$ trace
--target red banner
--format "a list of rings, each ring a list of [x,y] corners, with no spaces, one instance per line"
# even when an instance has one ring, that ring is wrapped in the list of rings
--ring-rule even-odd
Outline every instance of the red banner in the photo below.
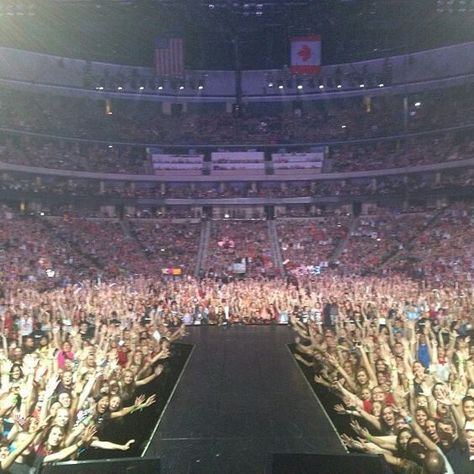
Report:
[[[290,39],[291,45],[291,70],[292,74],[299,74],[314,75],[320,73],[321,61],[321,37],[318,35],[309,35],[311,36],[299,37],[294,37]]]

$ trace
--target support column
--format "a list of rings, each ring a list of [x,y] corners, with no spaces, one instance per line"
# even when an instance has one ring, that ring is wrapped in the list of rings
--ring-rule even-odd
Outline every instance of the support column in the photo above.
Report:
[[[171,103],[169,102],[163,102],[162,105],[162,113],[166,115],[171,115],[172,109]]]
[[[408,128],[408,98],[405,96],[403,99],[403,119],[404,131],[406,132]]]

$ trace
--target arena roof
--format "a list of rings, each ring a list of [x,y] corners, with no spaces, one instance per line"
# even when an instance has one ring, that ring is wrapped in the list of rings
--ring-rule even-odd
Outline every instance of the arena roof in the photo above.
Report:
[[[247,69],[280,68],[288,63],[288,36],[310,33],[322,34],[323,41],[323,64],[332,64],[392,55],[474,40],[474,0],[301,0],[153,0],[5,0],[0,3],[0,45],[70,57],[119,63],[151,66],[153,59],[153,41],[155,37],[172,34],[184,37],[186,69],[233,69],[232,40],[237,35],[241,36],[242,68]]]

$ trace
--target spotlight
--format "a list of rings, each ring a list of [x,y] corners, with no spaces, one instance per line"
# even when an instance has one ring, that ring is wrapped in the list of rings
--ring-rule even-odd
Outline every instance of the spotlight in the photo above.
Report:
[[[179,90],[184,90],[185,87],[183,87],[185,86],[181,84],[179,87]]]
[[[140,86],[139,89],[139,91],[142,91],[146,88],[144,86]]]
[[[123,87],[122,86],[118,86],[117,89],[118,91],[122,91],[123,89]]]
[[[417,101],[418,102],[415,102],[414,106],[417,108],[421,107],[421,102]]]
[[[383,82],[379,82],[378,85],[379,89],[380,88],[384,87],[384,83]]]
[[[201,84],[199,85],[198,86],[198,90],[203,90],[204,88],[205,87]]]
[[[284,86],[282,81],[279,81],[278,85],[278,89],[280,89],[280,90],[284,89]]]
[[[337,86],[337,89],[341,89],[342,87],[342,85],[341,84],[337,84],[336,88]]]
[[[365,84],[364,83],[360,83],[359,86],[359,88],[365,88]]]
[[[324,86],[325,88],[324,84],[320,84],[319,87],[320,90],[324,90]]]
[[[269,88],[273,88],[274,85],[272,81],[270,81],[269,83],[268,81],[268,86]]]
[[[303,85],[302,84],[298,84],[297,87],[298,90],[302,90],[303,89]]]

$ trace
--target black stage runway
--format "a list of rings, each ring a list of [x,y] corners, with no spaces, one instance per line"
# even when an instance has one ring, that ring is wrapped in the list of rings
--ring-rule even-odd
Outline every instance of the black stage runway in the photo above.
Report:
[[[270,473],[271,453],[344,454],[345,450],[332,424],[288,349],[287,344],[292,342],[293,334],[288,327],[268,326],[235,326],[231,327],[192,327],[183,342],[195,345],[174,393],[165,409],[144,455],[161,457],[163,474],[197,473],[237,474]]]

